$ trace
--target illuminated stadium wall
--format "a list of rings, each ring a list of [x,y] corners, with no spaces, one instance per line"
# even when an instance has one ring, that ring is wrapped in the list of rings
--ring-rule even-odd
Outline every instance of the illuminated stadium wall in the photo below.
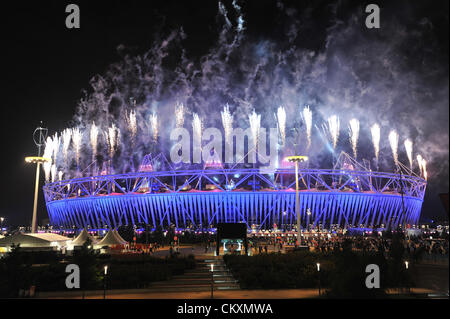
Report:
[[[135,173],[82,178],[46,184],[44,188],[46,203],[51,222],[54,226],[99,228],[142,223],[165,227],[172,225],[181,228],[192,226],[206,228],[219,222],[245,222],[250,229],[254,225],[264,229],[279,225],[296,224],[295,174],[294,169],[278,169],[269,174],[256,169],[216,169]],[[336,224],[342,227],[365,225],[369,226],[382,225],[417,224],[419,218],[427,181],[419,177],[378,172],[335,169],[300,169],[299,174],[300,212],[302,226],[322,224],[325,228]]]

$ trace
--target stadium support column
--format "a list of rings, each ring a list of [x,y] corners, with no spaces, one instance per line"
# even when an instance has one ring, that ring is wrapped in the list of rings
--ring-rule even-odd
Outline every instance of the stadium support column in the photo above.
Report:
[[[301,225],[300,221],[299,200],[299,194],[298,173],[298,164],[299,162],[303,162],[308,160],[308,156],[288,156],[286,159],[287,161],[296,163],[295,164],[295,170],[296,190],[296,204],[297,224],[297,239],[300,246],[301,244]]]
[[[42,163],[49,162],[52,160],[51,159],[37,156],[39,157],[26,157],[25,160],[28,164],[29,163],[37,164],[36,171],[35,189],[34,200],[33,210],[32,225],[32,233],[36,233],[37,229],[36,221],[37,217],[37,203],[38,199],[39,181],[39,176],[40,164]]]
[[[299,194],[298,175],[298,161],[295,161],[295,169],[296,189],[296,205],[297,225],[297,232],[299,247],[301,244],[301,225],[300,220],[299,201]]]
[[[38,162],[36,166],[36,176],[35,187],[34,202],[33,206],[32,225],[32,233],[36,233],[36,229],[37,209],[38,194],[39,184],[39,180],[40,166],[40,162]]]

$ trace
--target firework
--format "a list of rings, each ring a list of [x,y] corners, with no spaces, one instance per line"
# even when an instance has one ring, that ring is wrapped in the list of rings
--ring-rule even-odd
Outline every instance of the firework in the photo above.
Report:
[[[335,115],[333,115],[328,118],[328,131],[331,138],[333,149],[335,149],[339,137],[339,133],[340,125],[339,117]]]
[[[307,107],[304,107],[302,115],[303,117],[303,121],[305,122],[307,138],[307,148],[308,150],[311,145],[311,137],[312,119],[312,112],[309,107],[310,106],[305,106]]]
[[[357,156],[357,141],[358,143],[360,125],[359,121],[356,119],[354,118],[350,120],[349,125],[349,137],[351,145],[352,145],[353,155],[356,160]]]
[[[55,182],[56,179],[57,169],[55,164],[52,164],[51,167],[51,181],[54,182]]]
[[[96,159],[97,152],[98,134],[98,128],[95,124],[95,122],[93,122],[91,126],[90,133],[90,140],[92,151],[92,161],[94,162]]]
[[[63,150],[64,161],[67,165],[68,149],[69,148],[72,136],[72,129],[68,128],[62,132]]]
[[[393,156],[395,165],[398,166],[398,143],[399,137],[398,133],[394,130],[392,130],[389,134],[389,141]]]
[[[378,164],[379,155],[380,143],[380,126],[376,123],[372,125],[371,130],[372,141],[374,149],[376,160]]]
[[[281,136],[282,140],[282,144],[280,145],[285,145],[286,135],[286,112],[284,108],[285,107],[280,106],[277,111],[277,115],[276,116],[278,124],[278,126]]]
[[[185,108],[183,104],[177,104],[175,111],[175,113],[176,127],[180,128],[183,127],[184,124]]]
[[[111,161],[113,158],[119,142],[119,129],[115,126],[114,122],[111,127],[109,127],[106,133],[106,138],[108,146],[109,154]]]
[[[419,153],[416,158],[417,158],[418,165],[419,167],[421,177],[423,172],[422,167],[422,163],[423,159],[421,155]]]
[[[221,112],[222,122],[225,134],[225,141],[226,143],[230,143],[232,141],[230,140],[233,128],[232,123],[233,125],[233,116],[230,112],[228,104],[225,107],[224,105],[224,110]]]
[[[413,143],[410,139],[406,139],[404,142],[404,145],[407,155],[410,165],[410,169],[412,170],[413,160]]]
[[[58,172],[59,181],[61,181],[63,176],[63,172],[61,171]]]
[[[427,161],[424,159],[422,159],[422,169],[424,178],[426,181],[428,176],[427,171]]]
[[[157,142],[158,132],[158,118],[156,113],[152,113],[154,114],[150,115],[150,121],[152,129],[153,135],[153,139],[155,143]]]
[[[261,115],[257,114],[254,109],[253,111],[249,116],[249,121],[253,139],[254,143],[255,151],[256,152],[260,130]]]
[[[79,169],[80,153],[82,138],[82,133],[80,129],[78,128],[73,128],[72,131],[72,140],[74,145],[76,164],[77,162],[77,166]]]
[[[53,161],[56,163],[59,150],[60,144],[60,140],[61,140],[57,133],[56,132],[53,136],[52,141],[52,151]]]
[[[426,167],[427,163],[425,159],[419,154],[417,156],[417,160],[421,176],[423,175],[426,180],[427,178],[427,169]]]
[[[131,110],[129,115],[127,117],[127,121],[131,137],[131,142],[132,146],[134,146],[137,133],[137,127],[136,114],[134,110]]]
[[[52,163],[53,143],[53,141],[51,137],[47,137],[46,144],[45,142],[45,147],[43,157],[49,159],[49,161],[44,162],[43,165],[44,172],[45,176],[45,180],[48,181],[50,180],[50,175]]]
[[[197,113],[194,113],[193,116],[192,127],[193,125],[193,135],[194,141],[197,141],[201,146],[202,130],[202,121],[200,117],[199,117]]]

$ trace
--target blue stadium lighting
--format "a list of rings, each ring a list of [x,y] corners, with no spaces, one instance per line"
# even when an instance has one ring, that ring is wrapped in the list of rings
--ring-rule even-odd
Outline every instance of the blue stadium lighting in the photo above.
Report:
[[[230,169],[157,171],[88,177],[50,183],[44,186],[44,193],[51,224],[59,227],[100,228],[142,223],[150,224],[152,228],[160,226],[166,229],[172,225],[178,229],[195,228],[206,229],[219,222],[245,222],[250,230],[254,224],[260,229],[270,229],[275,225],[296,225],[295,196],[295,173],[293,168],[276,169],[273,180],[256,168],[248,169]],[[335,224],[344,227],[374,226],[382,224],[394,226],[418,223],[427,182],[420,177],[362,170],[322,169],[299,169],[299,180],[301,227],[306,227],[307,220],[315,226],[320,224],[325,228]],[[309,207],[311,215],[307,216],[306,212]],[[403,190],[404,210],[402,204],[402,192]],[[233,178],[233,183],[226,184]]]

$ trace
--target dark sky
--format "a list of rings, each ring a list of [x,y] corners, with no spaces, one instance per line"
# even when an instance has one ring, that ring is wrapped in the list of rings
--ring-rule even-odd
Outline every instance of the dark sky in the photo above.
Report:
[[[110,64],[121,60],[116,48],[122,44],[139,54],[150,47],[154,35],[182,26],[191,39],[185,47],[193,55],[203,55],[216,36],[217,1],[209,1],[59,1],[16,1],[11,4],[2,4],[1,34],[2,118],[1,132],[2,140],[2,200],[0,204],[0,215],[6,218],[9,224],[30,224],[32,211],[35,171],[34,166],[25,164],[23,157],[36,154],[37,150],[32,139],[32,133],[42,119],[51,133],[62,130],[69,125],[83,90],[89,88],[89,81],[94,75],[103,73]],[[419,14],[427,16],[435,27],[434,32],[440,43],[441,56],[448,60],[448,1],[423,1],[394,1],[390,4],[380,1],[370,1],[366,3],[379,3],[385,15],[396,16],[401,20],[404,15]],[[246,16],[246,30],[250,36],[276,38],[278,33],[284,31],[275,12],[276,1],[259,0],[240,3]],[[327,10],[321,10],[330,4],[325,1],[286,1],[286,5],[295,5],[300,12],[314,8],[311,20],[308,25],[309,31],[301,35],[304,46],[314,48],[321,47],[329,24]],[[424,216],[444,215],[438,197],[439,193],[449,191],[434,185],[427,195],[424,207]],[[65,6],[70,3],[79,4],[81,11],[81,29],[66,29],[65,24]],[[364,2],[342,1],[337,14],[343,17]],[[47,217],[42,191],[39,197],[39,220]],[[224,1],[228,7],[232,1]]]

